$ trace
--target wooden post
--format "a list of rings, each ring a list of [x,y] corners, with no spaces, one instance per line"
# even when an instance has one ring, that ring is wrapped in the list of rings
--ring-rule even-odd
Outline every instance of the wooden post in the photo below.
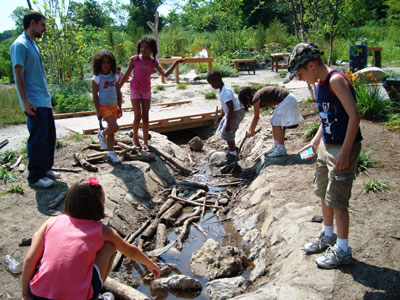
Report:
[[[155,18],[155,23],[150,22],[152,21],[148,21],[145,23],[149,26],[153,33],[155,39],[157,43],[157,52],[158,52],[156,56],[157,59],[161,57],[160,50],[160,39],[158,31],[159,17],[159,13],[160,12],[156,11]]]

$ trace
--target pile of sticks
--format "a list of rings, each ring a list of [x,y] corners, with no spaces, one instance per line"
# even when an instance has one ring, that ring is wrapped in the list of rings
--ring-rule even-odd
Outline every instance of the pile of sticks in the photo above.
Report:
[[[166,200],[158,210],[157,214],[153,220],[147,220],[136,232],[131,234],[126,237],[127,242],[131,243],[140,235],[137,245],[141,250],[145,249],[148,256],[153,257],[158,257],[173,247],[180,251],[190,231],[190,224],[202,233],[204,241],[208,234],[202,227],[199,222],[201,218],[204,220],[205,213],[209,210],[213,211],[215,215],[220,215],[229,211],[227,207],[219,203],[219,199],[230,197],[225,193],[206,193],[209,189],[207,185],[186,181],[178,183],[171,189],[165,190],[169,194]],[[167,245],[167,228],[175,228],[181,227],[180,233],[176,240],[170,241]],[[119,252],[114,261],[112,268],[113,271],[118,271],[123,257]],[[188,190],[191,189],[193,193],[188,197],[177,196],[184,190]],[[192,207],[193,209],[191,213],[183,215],[183,211],[185,207]]]

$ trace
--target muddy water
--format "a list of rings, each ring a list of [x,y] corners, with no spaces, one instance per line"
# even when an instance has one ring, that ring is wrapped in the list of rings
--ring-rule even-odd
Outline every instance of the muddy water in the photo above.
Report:
[[[203,234],[193,226],[190,226],[190,232],[183,245],[181,252],[177,251],[174,247],[159,257],[159,261],[177,265],[169,275],[180,274],[187,275],[201,282],[203,286],[202,292],[185,292],[160,289],[154,286],[153,282],[146,282],[138,287],[137,290],[157,300],[166,299],[170,300],[175,299],[209,299],[204,292],[205,286],[208,281],[207,279],[195,276],[191,271],[190,262],[193,253],[201,247],[206,239],[211,238],[217,241],[222,245],[231,245],[245,250],[245,243],[242,242],[242,238],[238,232],[234,230],[232,222],[224,215],[218,216],[208,210],[204,217],[198,223],[208,235],[203,237]],[[198,161],[199,165],[195,167],[200,171],[186,180],[202,183],[207,183],[210,188],[209,193],[219,193],[224,191],[224,189],[211,186],[225,181],[225,178],[211,177],[211,170],[204,162]],[[168,243],[177,239],[179,232],[175,232],[175,228],[168,228]],[[249,264],[242,275],[247,278],[252,268]],[[131,268],[132,275],[137,278],[141,277],[137,269]],[[189,207],[184,210],[184,215],[191,213],[192,209]]]

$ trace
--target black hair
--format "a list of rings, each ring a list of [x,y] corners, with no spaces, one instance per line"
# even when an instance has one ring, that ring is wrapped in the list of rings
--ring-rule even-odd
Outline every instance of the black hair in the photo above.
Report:
[[[213,71],[208,72],[207,76],[207,80],[208,82],[211,81],[222,81],[222,76],[220,72],[216,70],[211,70]]]
[[[66,196],[64,210],[66,214],[74,218],[81,219],[94,220],[98,221],[105,217],[104,210],[104,205],[101,200],[104,196],[104,192],[102,187],[100,184],[92,185],[90,184],[88,179],[81,179],[80,181],[73,184],[69,190]]]
[[[298,69],[303,68],[303,69],[306,68],[307,64],[310,62],[316,62],[318,66],[322,66],[324,64],[321,57],[317,57],[317,58],[312,59],[303,64],[298,67]]]
[[[92,70],[94,75],[99,75],[101,71],[101,63],[104,57],[108,57],[110,59],[111,69],[112,73],[117,74],[117,65],[115,57],[111,51],[102,49],[103,50],[99,50],[94,54],[92,64]]]
[[[34,20],[36,24],[37,23],[41,21],[43,18],[44,20],[46,19],[44,15],[38,12],[31,10],[24,15],[23,20],[24,30],[27,30],[29,27],[32,20]]]
[[[137,50],[138,55],[140,54],[140,50],[142,42],[143,43],[145,43],[150,46],[151,49],[153,54],[153,61],[155,61],[157,53],[158,53],[157,47],[157,43],[155,39],[149,36],[144,36],[138,41]]]
[[[244,110],[247,111],[248,111],[249,107],[253,106],[252,101],[253,97],[256,91],[256,89],[249,87],[244,87],[240,89],[238,96],[239,100],[242,104],[244,106]]]

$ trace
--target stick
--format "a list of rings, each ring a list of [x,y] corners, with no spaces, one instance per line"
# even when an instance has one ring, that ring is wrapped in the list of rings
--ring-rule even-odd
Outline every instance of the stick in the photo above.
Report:
[[[104,285],[104,289],[107,291],[112,293],[117,299],[124,300],[150,300],[150,298],[133,288],[129,286],[123,284],[112,278],[108,277],[105,282]]]
[[[166,252],[174,246],[176,246],[175,245],[177,241],[175,240],[174,240],[166,246],[162,248],[156,249],[151,251],[145,252],[146,255],[150,257],[157,257],[161,255]]]
[[[120,141],[119,142],[118,140],[117,145],[124,149],[132,151],[136,153],[138,152],[138,147],[136,146],[130,146],[125,143],[124,143]]]
[[[182,214],[183,208],[183,207],[180,203],[176,203],[171,207],[161,216],[160,221],[161,222],[169,226],[173,225],[173,224],[178,216]]]
[[[101,151],[103,152],[93,153],[86,156],[86,157],[90,159],[91,158],[105,157],[106,156],[108,152],[106,151]]]
[[[198,216],[194,216],[188,219],[184,222],[182,231],[178,238],[177,244],[176,248],[180,251],[181,250],[183,245],[183,241],[186,237],[188,233],[189,224],[193,221],[195,220],[199,220],[201,218]]]
[[[133,155],[128,153],[124,153],[123,158],[124,160],[129,161],[141,161],[151,163],[149,162],[154,162],[156,161],[156,157],[152,155],[141,155],[137,154]]]
[[[126,241],[130,244],[150,223],[151,222],[148,218],[141,226],[140,228],[133,233],[128,236],[127,237]],[[122,253],[118,251],[114,260],[113,263],[111,270],[114,271],[118,271],[118,269],[122,260],[123,256],[123,254]]]
[[[243,181],[233,181],[235,182],[223,183],[218,184],[214,184],[211,186],[217,187],[221,187],[232,186],[237,185],[243,183]]]
[[[19,155],[19,156],[14,164],[9,167],[10,170],[12,170],[17,167],[20,163],[22,159],[22,155]]]
[[[203,234],[203,240],[205,240],[205,236],[209,236],[208,235],[200,225],[194,222],[191,224]]]
[[[149,149],[154,152],[161,157],[162,157],[167,161],[177,168],[181,173],[183,175],[189,175],[193,172],[192,171],[184,167],[180,164],[175,161],[171,156],[159,150],[153,146],[149,145]]]
[[[204,197],[202,209],[202,218],[204,218],[206,209],[206,197]]]
[[[157,212],[157,217],[161,217],[176,201],[172,198],[169,198],[160,208],[158,214]]]
[[[1,149],[9,143],[8,139],[6,139],[0,142],[0,149]]]
[[[75,153],[74,155],[74,159],[85,169],[92,172],[97,172],[98,170],[99,169],[95,166],[94,166],[84,159],[82,155],[78,153]]]
[[[161,223],[160,222],[157,229],[156,238],[155,249],[163,248],[165,245],[167,238],[167,234],[166,230],[167,228],[165,224]]]
[[[81,172],[81,169],[67,168],[57,168],[53,167],[52,169],[53,171],[57,171],[70,172],[77,173]]]
[[[194,211],[192,213],[185,216],[180,217],[175,223],[175,226],[179,226],[184,223],[187,219],[191,218],[191,217],[200,215],[201,211],[200,207],[195,207]]]
[[[64,199],[67,194],[68,191],[65,191],[61,193],[57,198],[50,202],[49,201],[48,208],[49,209],[53,209],[57,207]]]
[[[190,153],[188,153],[188,157],[191,164],[192,165],[193,165],[193,161],[191,157]]]

